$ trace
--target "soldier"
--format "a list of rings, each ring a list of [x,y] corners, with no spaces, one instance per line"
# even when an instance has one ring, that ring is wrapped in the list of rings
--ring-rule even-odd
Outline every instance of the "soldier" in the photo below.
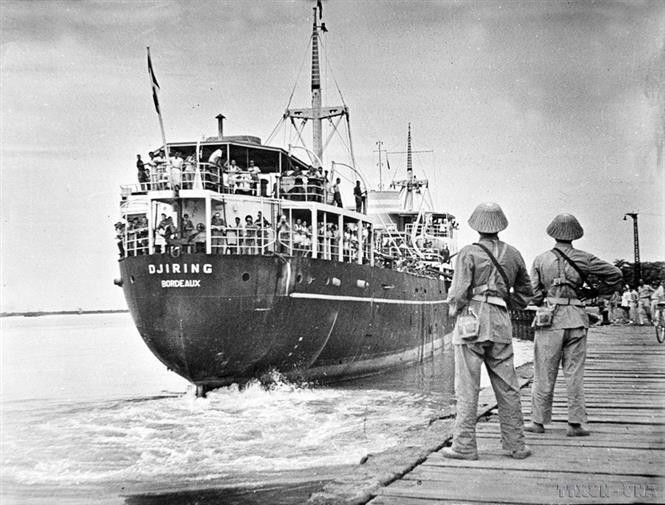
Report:
[[[508,222],[500,206],[495,203],[484,203],[476,208],[468,221],[471,228],[480,233],[479,242],[464,247],[457,256],[455,270],[448,298],[451,316],[458,316],[453,335],[457,410],[452,447],[442,449],[445,458],[474,460],[478,458],[475,432],[481,364],[485,363],[497,401],[503,447],[514,459],[522,459],[531,455],[531,450],[525,445],[520,398],[520,389],[513,362],[512,331],[509,308],[524,308],[533,293],[525,264],[518,250],[498,239],[498,232],[507,228]],[[464,332],[463,321],[475,318],[479,324],[474,331]]]
[[[572,214],[559,214],[545,230],[556,241],[554,248],[536,257],[531,272],[532,285],[535,293],[532,303],[552,307],[551,324],[539,327],[537,317],[534,344],[534,383],[532,389],[532,422],[524,428],[529,432],[544,433],[544,424],[551,422],[552,400],[558,369],[561,362],[567,385],[568,411],[568,436],[585,436],[590,434],[582,425],[586,420],[583,384],[584,367],[586,355],[586,338],[589,325],[589,318],[578,293],[585,281],[586,275],[592,274],[602,281],[598,289],[600,294],[610,294],[621,287],[622,275],[618,268],[586,252],[573,248],[572,241],[583,237],[583,228]]]

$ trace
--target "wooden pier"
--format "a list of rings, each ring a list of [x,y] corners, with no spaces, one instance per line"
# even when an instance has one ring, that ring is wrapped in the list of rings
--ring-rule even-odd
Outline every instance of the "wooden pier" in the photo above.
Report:
[[[657,344],[653,327],[593,327],[589,333],[585,380],[585,391],[590,437],[566,437],[566,401],[564,379],[560,370],[555,391],[552,424],[547,426],[544,434],[526,433],[528,445],[533,449],[533,456],[523,460],[514,460],[501,450],[498,419],[495,411],[487,421],[480,420],[477,425],[479,461],[447,460],[437,450],[409,472],[377,491],[370,505],[429,505],[449,503],[554,504],[583,503],[665,503],[665,345]],[[522,388],[522,403],[525,420],[530,420],[530,399],[531,387]]]

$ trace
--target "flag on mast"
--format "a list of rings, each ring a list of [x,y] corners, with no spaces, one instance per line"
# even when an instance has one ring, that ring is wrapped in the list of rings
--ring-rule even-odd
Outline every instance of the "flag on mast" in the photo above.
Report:
[[[162,116],[158,99],[158,92],[160,89],[159,85],[156,79],[152,65],[149,46],[147,49],[147,56],[148,70],[152,91],[153,99],[156,111],[158,115],[159,122],[166,159],[166,165],[171,168],[171,161],[168,144],[166,143],[166,139]]]
[[[153,99],[155,107],[157,113],[161,115],[158,98],[158,94],[157,94],[160,89],[160,87],[155,76],[151,60],[150,52],[150,48],[147,46],[147,54],[148,70],[150,78],[152,90]]]

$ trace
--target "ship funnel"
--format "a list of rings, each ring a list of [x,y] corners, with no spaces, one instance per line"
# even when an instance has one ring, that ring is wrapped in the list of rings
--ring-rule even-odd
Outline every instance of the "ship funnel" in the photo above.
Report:
[[[223,122],[225,118],[225,116],[221,113],[216,116],[218,129],[218,137],[221,139],[223,136]]]

